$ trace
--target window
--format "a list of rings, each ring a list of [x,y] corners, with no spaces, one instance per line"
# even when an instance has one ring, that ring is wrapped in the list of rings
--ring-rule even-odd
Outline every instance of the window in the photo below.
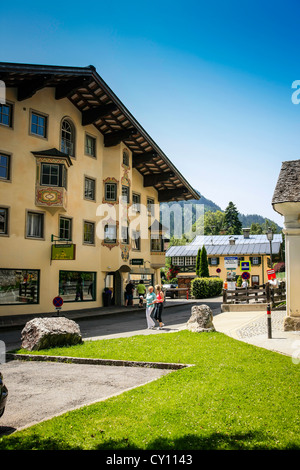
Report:
[[[0,104],[0,124],[1,124],[8,127],[12,127],[12,109],[13,109],[11,104],[5,103],[7,104]]]
[[[42,163],[41,168],[41,185],[53,186],[62,187],[67,187],[67,170],[63,164],[50,164]]]
[[[192,266],[196,265],[196,257],[194,256],[189,256],[185,257],[185,265],[188,266]]]
[[[125,203],[129,204],[130,197],[130,193],[129,188],[130,187],[122,185],[122,201],[125,205]]]
[[[183,266],[184,264],[184,257],[178,256],[180,257],[173,257],[172,260],[172,265],[175,266]]]
[[[117,197],[117,184],[115,183],[105,183],[105,200],[108,201],[116,201]]]
[[[121,229],[121,235],[122,243],[128,244],[129,243],[129,239],[128,226],[122,226]]]
[[[132,209],[136,212],[140,212],[140,208],[141,198],[139,194],[134,194],[133,192],[132,197]]]
[[[95,200],[95,180],[87,177],[85,177],[85,181],[84,196],[87,199],[91,200]]]
[[[154,216],[154,200],[149,198],[147,198],[147,207],[148,215],[150,215]]]
[[[68,218],[62,217],[60,217],[59,222],[59,238],[65,240],[71,241],[72,239],[72,220]]]
[[[209,264],[213,266],[215,266],[219,264],[219,258],[215,257],[211,257],[210,259],[209,257]]]
[[[62,122],[61,129],[61,151],[73,157],[75,156],[75,129],[73,125],[68,119],[64,119]]]
[[[38,238],[40,239],[44,237],[44,214],[42,213],[32,212],[28,211],[27,214],[27,220],[26,237],[29,238]]]
[[[123,163],[125,166],[129,166],[129,155],[127,151],[125,149],[123,152]]]
[[[90,156],[95,157],[96,157],[96,138],[93,137],[89,135],[86,135],[85,144],[85,153]]]
[[[259,275],[252,275],[252,286],[259,285]]]
[[[140,251],[141,247],[141,244],[140,231],[132,231],[132,249],[138,251]]]
[[[250,257],[251,264],[254,265],[260,265],[261,263],[261,257],[252,257],[251,259]]]
[[[0,207],[0,235],[7,235],[8,233],[8,208],[6,208]]]
[[[116,243],[117,235],[116,225],[110,225],[106,224],[104,228],[104,239],[105,243]]]
[[[24,305],[24,303],[37,304],[39,303],[39,270],[6,269],[0,269],[0,304],[5,305]]]
[[[150,250],[153,251],[163,252],[164,250],[163,239],[161,235],[159,235],[159,238],[151,238],[151,241]]]
[[[30,132],[35,135],[46,138],[47,136],[47,117],[33,112],[31,114],[31,123]]]
[[[0,180],[9,180],[10,178],[10,156],[5,154],[0,154]]]
[[[95,240],[94,233],[95,235],[95,224],[92,222],[86,222],[85,220],[84,225],[84,243],[87,244],[94,244]]]
[[[59,271],[59,294],[63,297],[64,302],[85,301],[96,301],[96,272],[66,271]]]

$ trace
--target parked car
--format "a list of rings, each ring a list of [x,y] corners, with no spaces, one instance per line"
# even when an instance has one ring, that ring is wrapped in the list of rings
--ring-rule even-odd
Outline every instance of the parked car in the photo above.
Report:
[[[178,285],[176,284],[164,284],[163,286],[163,290],[166,298],[168,296],[172,298],[178,297],[178,290],[177,292],[174,290],[178,288]]]
[[[7,387],[4,384],[3,380],[3,376],[1,372],[0,373],[0,417],[4,414],[8,393]]]

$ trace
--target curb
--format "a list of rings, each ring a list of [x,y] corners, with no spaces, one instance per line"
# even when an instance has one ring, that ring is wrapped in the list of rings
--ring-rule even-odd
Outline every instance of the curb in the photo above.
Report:
[[[42,361],[57,362],[78,364],[101,365],[113,366],[134,367],[154,368],[159,369],[165,369],[178,370],[194,366],[191,364],[169,363],[143,362],[144,361],[135,361],[119,360],[107,359],[85,358],[76,357],[60,356],[35,355],[25,354],[19,354],[7,353],[6,357],[7,361],[14,360],[37,361]]]

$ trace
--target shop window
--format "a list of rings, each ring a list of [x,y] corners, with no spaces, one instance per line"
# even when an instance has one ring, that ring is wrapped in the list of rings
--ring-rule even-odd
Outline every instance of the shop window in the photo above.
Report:
[[[39,270],[9,269],[0,269],[0,305],[14,305],[35,304],[39,304],[39,278],[40,274]]]
[[[65,302],[92,301],[96,300],[96,272],[69,271],[59,271],[59,293],[62,297]]]

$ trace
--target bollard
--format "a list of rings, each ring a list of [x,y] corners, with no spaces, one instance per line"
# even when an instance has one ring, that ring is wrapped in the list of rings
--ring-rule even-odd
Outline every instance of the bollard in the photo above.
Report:
[[[272,337],[272,333],[271,316],[271,308],[269,303],[267,306],[267,322],[268,334],[268,338],[271,339]]]
[[[189,298],[189,292],[187,288],[187,294],[186,297],[188,301]]]

